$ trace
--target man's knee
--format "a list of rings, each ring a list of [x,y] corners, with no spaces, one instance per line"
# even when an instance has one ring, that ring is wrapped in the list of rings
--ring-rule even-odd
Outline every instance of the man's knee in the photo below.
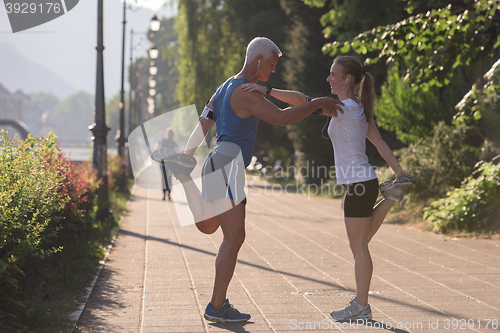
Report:
[[[212,218],[208,219],[196,223],[196,226],[200,232],[207,234],[213,234],[219,227],[219,222],[216,216]]]

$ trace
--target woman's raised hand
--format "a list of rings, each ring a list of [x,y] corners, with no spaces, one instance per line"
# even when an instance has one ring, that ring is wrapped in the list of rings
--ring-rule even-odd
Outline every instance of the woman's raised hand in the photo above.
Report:
[[[262,94],[265,94],[266,92],[266,88],[256,83],[242,83],[241,86],[244,91],[250,92],[257,91]]]
[[[339,112],[343,114],[344,112],[342,108],[340,107],[344,105],[345,104],[340,101],[334,99],[330,97],[319,97],[321,98],[316,98],[311,101],[320,101],[321,105],[322,113],[323,115],[333,117],[337,117]]]

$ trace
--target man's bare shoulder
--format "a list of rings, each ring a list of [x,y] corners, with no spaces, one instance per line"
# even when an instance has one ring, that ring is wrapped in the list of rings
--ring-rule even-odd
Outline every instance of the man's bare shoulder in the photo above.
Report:
[[[263,95],[257,91],[251,92],[250,93],[242,89],[242,85],[240,83],[239,85],[235,87],[232,94],[231,99],[238,100],[245,102],[257,102],[262,101],[263,97]]]
[[[236,86],[233,91],[231,95],[231,106],[234,112],[239,116],[243,118],[247,118],[253,115],[250,109],[255,105],[263,102],[264,100],[263,96],[258,92],[252,92],[250,93],[243,90],[240,83],[240,85]]]

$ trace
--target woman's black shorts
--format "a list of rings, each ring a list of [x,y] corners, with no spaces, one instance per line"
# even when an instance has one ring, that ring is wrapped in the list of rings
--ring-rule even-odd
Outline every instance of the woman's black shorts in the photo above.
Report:
[[[371,217],[373,210],[379,191],[378,179],[376,177],[375,179],[363,182],[343,185],[346,191],[346,194],[344,200],[344,216],[347,217],[358,217],[356,218]]]

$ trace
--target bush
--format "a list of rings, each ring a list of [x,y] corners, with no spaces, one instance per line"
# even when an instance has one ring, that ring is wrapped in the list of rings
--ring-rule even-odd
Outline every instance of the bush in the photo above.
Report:
[[[416,184],[409,189],[408,194],[411,201],[420,202],[424,202],[429,199],[442,197],[449,191],[460,185],[463,179],[471,174],[475,164],[481,157],[481,149],[477,147],[479,140],[475,128],[447,126],[444,122],[440,122],[434,129],[432,135],[428,137],[422,138],[408,147],[400,149],[395,153],[403,167],[411,174],[415,176],[417,180]]]
[[[500,165],[496,165],[491,162],[479,162],[476,166],[478,167],[472,176],[466,178],[460,187],[447,193],[447,197],[432,202],[430,206],[425,208],[424,218],[433,223],[436,230],[443,232],[454,230],[473,231],[478,228],[484,227],[490,220],[494,211],[500,203]],[[500,154],[493,160],[500,161]]]
[[[53,135],[51,133],[47,139],[29,136],[25,141],[11,140],[4,134],[0,148],[0,285],[0,320],[2,324],[19,327],[26,327],[28,308],[34,304],[29,300],[42,290],[52,288],[52,283],[57,277],[58,269],[63,266],[60,261],[68,254],[67,247],[71,249],[80,244],[95,245],[88,243],[95,226],[94,216],[95,192],[97,185],[92,170],[83,165],[78,167],[74,166],[69,159],[63,157]],[[68,268],[66,275],[71,275]],[[40,287],[47,284],[46,288]]]
[[[18,278],[23,275],[23,269],[31,259],[37,258],[41,259],[61,249],[56,247],[48,248],[43,246],[56,235],[58,229],[55,225],[62,219],[61,212],[68,200],[60,191],[60,185],[64,177],[59,165],[50,162],[57,153],[54,137],[39,141],[30,136],[24,142],[14,141],[3,135],[2,153],[0,157],[0,219],[2,228],[0,230],[0,263],[2,267],[0,274],[0,281],[5,280],[10,288],[17,288]]]

